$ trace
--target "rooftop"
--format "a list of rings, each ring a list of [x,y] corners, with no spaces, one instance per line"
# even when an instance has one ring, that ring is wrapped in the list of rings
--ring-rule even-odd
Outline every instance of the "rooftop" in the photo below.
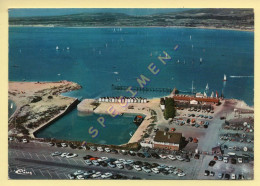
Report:
[[[156,135],[155,136],[154,141],[159,142],[167,142],[165,143],[169,142],[168,143],[180,144],[182,136],[182,133],[165,132],[163,131],[157,131]]]

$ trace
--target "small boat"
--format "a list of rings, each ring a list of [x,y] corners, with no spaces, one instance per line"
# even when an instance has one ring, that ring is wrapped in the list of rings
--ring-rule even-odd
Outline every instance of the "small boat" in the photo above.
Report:
[[[209,90],[209,87],[207,83],[205,90]]]
[[[57,74],[59,76],[62,74]]]
[[[215,97],[214,96],[214,92],[212,90],[211,98]]]
[[[190,34],[190,39],[191,41],[192,37]]]
[[[67,47],[67,50],[70,50],[70,47]]]
[[[59,48],[60,47],[56,46],[56,50],[59,50]]]
[[[204,93],[204,97],[207,97],[207,95],[205,91]]]
[[[225,73],[224,76],[223,81],[227,81]]]
[[[112,72],[115,74],[119,74],[119,72]]]
[[[200,65],[202,62],[202,58],[200,58]]]
[[[11,103],[10,107],[12,110],[13,106],[13,103]]]
[[[140,125],[144,119],[143,116],[139,115],[138,115],[134,118],[133,122],[137,125]]]
[[[180,63],[179,59],[177,62],[178,63]]]

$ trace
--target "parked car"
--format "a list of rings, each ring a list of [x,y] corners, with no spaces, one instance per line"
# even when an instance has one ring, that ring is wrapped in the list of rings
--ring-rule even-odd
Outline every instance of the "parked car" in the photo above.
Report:
[[[222,156],[218,156],[218,160],[221,161],[223,161],[223,157]]]
[[[178,176],[181,177],[185,176],[186,174],[182,172],[183,173],[178,173]]]
[[[238,180],[241,180],[242,179],[243,181],[244,177],[244,176],[240,174],[238,176]]]
[[[49,146],[53,146],[56,145],[52,142],[48,143]]]
[[[210,172],[210,176],[214,176],[215,174],[215,172],[211,171]]]
[[[243,158],[238,158],[238,163],[243,163]]]
[[[85,164],[88,165],[92,165],[92,162],[89,160],[84,160]]]
[[[158,168],[153,168],[151,169],[153,173],[154,171],[155,174],[159,174],[160,172]]]
[[[119,152],[124,155],[127,155],[127,151],[125,150],[120,150]]]
[[[231,179],[234,180],[236,179],[236,176],[233,172],[231,175]]]
[[[90,146],[90,150],[93,151],[97,151],[97,148],[94,146]]]
[[[84,174],[84,171],[82,170],[78,170],[75,172],[74,173],[75,176],[79,175]]]
[[[204,175],[205,176],[209,176],[210,172],[211,171],[205,170]]]
[[[116,164],[116,165],[119,169],[123,169],[125,167],[123,165],[119,163],[120,164]]]
[[[236,159],[234,158],[232,158],[231,161],[232,164],[236,164]]]
[[[93,160],[92,163],[93,165],[98,166],[101,164],[96,160]]]
[[[181,161],[185,160],[180,156],[176,156],[176,159],[180,161]]]
[[[224,156],[223,159],[224,163],[228,163],[229,162],[229,158],[226,156]]]
[[[195,154],[194,157],[194,159],[199,159],[200,157],[200,155],[199,154]]]
[[[213,167],[216,163],[216,161],[210,161],[209,164],[209,166]]]
[[[106,179],[106,178],[110,178],[113,174],[109,172],[106,173],[102,175],[101,174],[101,178]]]
[[[115,168],[116,166],[114,163],[110,162],[108,162],[108,166],[112,168]]]
[[[88,155],[87,155],[82,158],[85,160],[92,158],[94,156]]]
[[[161,154],[158,156],[162,159],[166,159],[168,157],[166,156]]]
[[[71,179],[71,180],[76,178],[76,176],[72,174],[68,174],[69,179]]]
[[[66,157],[69,153],[63,153],[62,152],[61,157]]]
[[[222,179],[223,177],[223,173],[219,173],[218,176],[219,179]]]
[[[94,174],[90,176],[93,178],[97,178],[101,176],[102,175],[101,172],[97,172]]]
[[[65,143],[61,143],[61,147],[66,147],[69,146]]]
[[[63,153],[57,151],[53,153],[52,152],[51,156],[59,156]]]
[[[142,153],[137,153],[137,156],[143,158],[146,156]]]
[[[106,147],[105,150],[105,151],[109,153],[110,152],[112,151],[110,149]]]
[[[118,154],[118,151],[115,149],[111,149],[111,153],[116,154]]]
[[[132,170],[133,169],[132,165],[128,164],[126,164],[125,167],[127,170]]]
[[[230,179],[230,175],[229,174],[225,174],[224,178],[225,180],[229,180]]]
[[[159,155],[155,153],[151,153],[151,156],[157,159],[161,158],[160,157]]]
[[[146,166],[142,167],[142,170],[147,173],[150,173],[151,171],[151,169]]]
[[[101,147],[97,147],[97,149],[99,152],[103,152],[105,150]]]
[[[27,143],[30,142],[26,139],[22,139],[22,143]]]
[[[79,156],[78,155],[74,153],[68,153],[66,156],[66,158],[71,158]]]
[[[168,155],[167,157],[171,160],[176,160],[176,157],[172,155]]]
[[[138,171],[141,171],[142,170],[140,166],[138,165],[134,165],[133,168]]]

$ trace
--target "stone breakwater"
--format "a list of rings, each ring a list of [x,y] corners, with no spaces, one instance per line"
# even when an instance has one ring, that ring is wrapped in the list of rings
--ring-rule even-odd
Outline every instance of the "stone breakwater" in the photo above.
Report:
[[[17,106],[17,108],[13,115],[10,118],[8,122],[9,134],[15,134],[19,136],[23,136],[28,135],[34,137],[33,133],[38,130],[43,126],[51,122],[56,118],[61,116],[71,108],[70,106],[76,104],[77,100],[76,98],[66,97],[61,95],[61,93],[79,89],[82,87],[76,83],[71,82],[67,81],[59,81],[57,82],[9,82],[8,98],[14,101]]]

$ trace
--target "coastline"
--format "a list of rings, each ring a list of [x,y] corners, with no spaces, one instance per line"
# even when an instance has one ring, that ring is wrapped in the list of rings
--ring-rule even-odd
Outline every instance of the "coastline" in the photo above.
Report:
[[[207,27],[201,27],[203,26],[198,27],[194,27],[176,26],[77,26],[72,27],[68,26],[63,26],[45,25],[9,25],[9,27],[36,27],[56,28],[182,28],[197,29],[201,29],[218,30],[224,30],[237,31],[250,32],[254,32],[254,29],[248,29],[230,28],[225,28]]]
[[[9,134],[16,134],[19,136],[27,135],[34,138],[33,132],[34,133],[53,121],[55,118],[60,117],[68,111],[68,109],[78,101],[77,98],[66,97],[61,95],[61,93],[79,89],[82,87],[75,83],[64,80],[63,81],[51,82],[9,82],[8,99],[12,100],[16,105],[16,110],[8,120]]]

